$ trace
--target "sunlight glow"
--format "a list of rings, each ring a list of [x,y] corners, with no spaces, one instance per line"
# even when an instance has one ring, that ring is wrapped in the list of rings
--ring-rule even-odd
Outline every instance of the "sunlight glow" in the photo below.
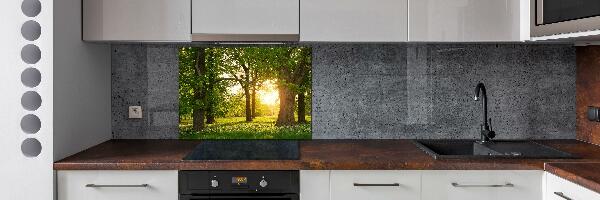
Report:
[[[260,96],[260,100],[262,104],[268,105],[272,106],[277,104],[279,100],[278,95],[278,91],[274,82],[275,81],[264,81],[263,84],[264,90],[262,90],[258,91],[258,95]]]

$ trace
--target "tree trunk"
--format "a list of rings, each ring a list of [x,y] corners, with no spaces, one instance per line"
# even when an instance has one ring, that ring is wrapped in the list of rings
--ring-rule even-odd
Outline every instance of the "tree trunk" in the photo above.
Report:
[[[305,123],[307,122],[305,117],[306,113],[305,95],[303,92],[299,92],[301,93],[298,93],[298,108],[297,106],[298,112],[298,123]]]
[[[201,108],[194,107],[193,112],[193,130],[196,131],[202,131],[205,127],[204,121],[205,111],[204,109],[199,109]],[[202,96],[200,92],[195,92],[194,95],[195,99],[199,99],[203,98],[200,96]]]
[[[208,108],[206,112],[206,124],[214,124],[216,122],[213,108],[212,107],[212,106]]]
[[[245,103],[245,112],[246,122],[252,122],[253,118],[252,120],[251,103],[251,99],[248,97],[252,96],[250,95],[250,91],[248,87],[244,87]]]
[[[256,91],[257,93],[256,89],[256,85],[254,84],[252,87],[252,94],[251,101],[252,99],[251,105],[252,103],[251,114],[252,118],[255,118],[256,116]]]
[[[205,126],[204,122],[205,112],[205,108],[202,108],[197,105],[193,105],[193,130],[198,131],[199,131],[203,130]],[[198,51],[196,59],[195,68],[196,75],[200,76],[204,74],[206,72],[205,59],[204,60],[205,56],[204,48],[200,48]],[[205,96],[203,93],[201,86],[195,86],[194,89],[194,99],[195,101],[199,101],[205,98]]]
[[[215,117],[214,112],[216,104],[216,103],[212,100],[206,102],[206,124],[214,124],[215,122]],[[211,80],[211,82],[207,84],[207,89],[206,93],[212,95],[214,95],[214,87],[215,81],[213,80]]]
[[[294,115],[295,93],[291,91],[288,87],[281,85],[278,87],[279,95],[280,107],[276,124],[276,126],[286,126],[293,125],[295,120],[294,119]]]

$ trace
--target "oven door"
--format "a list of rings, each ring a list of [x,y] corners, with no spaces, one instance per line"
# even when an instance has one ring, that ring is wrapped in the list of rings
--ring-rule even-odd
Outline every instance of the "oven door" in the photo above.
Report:
[[[547,36],[552,35],[587,31],[600,29],[600,0],[534,0],[532,7],[532,24],[534,25],[532,29],[532,36]]]
[[[299,200],[299,196],[296,194],[284,194],[280,195],[227,195],[209,196],[187,195],[180,195],[180,200],[213,200],[211,199],[218,200]]]

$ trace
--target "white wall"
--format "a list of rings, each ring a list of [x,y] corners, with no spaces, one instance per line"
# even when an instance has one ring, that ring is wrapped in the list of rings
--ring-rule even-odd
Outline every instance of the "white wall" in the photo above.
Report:
[[[84,43],[81,39],[81,0],[54,0],[54,28],[55,32],[54,43],[54,142],[54,160],[58,160],[105,141],[111,139],[111,79],[110,46],[106,44]]]
[[[0,48],[0,189],[0,200],[39,200],[52,199],[53,193],[53,172],[52,168],[53,158],[53,130],[52,113],[53,109],[52,88],[53,73],[52,66],[53,28],[52,23],[53,9],[53,1],[41,0],[41,13],[33,17],[28,17],[22,13],[21,8],[22,0],[1,0],[0,5]],[[21,35],[21,25],[28,20],[36,20],[41,26],[41,36],[33,41],[26,40]],[[21,83],[21,74],[28,66],[39,70],[42,78],[40,84],[32,88],[27,87]],[[39,47],[41,54],[41,58],[38,62],[27,64],[21,60],[21,48],[29,43]],[[32,134],[25,133],[20,126],[21,118],[29,113],[37,116],[41,122],[40,130]],[[41,107],[29,111],[21,105],[21,97],[25,91],[35,91],[41,96]],[[38,140],[41,144],[41,151],[39,155],[31,157],[25,156],[21,150],[21,143],[28,138]]]

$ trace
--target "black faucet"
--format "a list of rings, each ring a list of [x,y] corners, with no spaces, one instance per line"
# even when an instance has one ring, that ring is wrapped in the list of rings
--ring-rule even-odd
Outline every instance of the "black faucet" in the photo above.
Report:
[[[490,141],[495,137],[495,133],[492,129],[491,124],[491,118],[489,118],[489,124],[488,121],[488,113],[487,100],[487,96],[485,87],[483,83],[478,83],[475,90],[475,94],[474,98],[475,102],[480,100],[480,92],[483,99],[482,103],[483,109],[483,124],[481,124],[480,132],[481,136],[481,140],[478,142],[482,143],[485,143]]]

